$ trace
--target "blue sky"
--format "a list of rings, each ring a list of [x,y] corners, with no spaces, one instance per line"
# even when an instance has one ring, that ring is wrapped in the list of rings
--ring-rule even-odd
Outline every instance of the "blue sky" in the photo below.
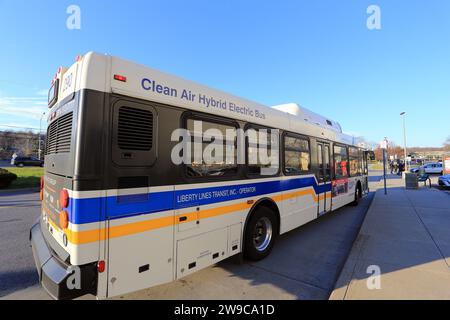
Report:
[[[403,144],[400,111],[407,111],[408,146],[440,146],[450,134],[450,2],[446,0],[407,0],[385,1],[379,0],[311,1],[126,1],[17,1],[0,0],[0,125],[20,126],[38,128],[41,113],[46,110],[46,92],[59,65],[71,66],[76,55],[91,51],[113,54],[220,89],[268,105],[296,102],[314,111],[339,121],[345,131],[376,142],[386,136],[397,144]],[[373,3],[381,8],[381,30],[370,30],[366,27],[367,7]],[[81,10],[81,30],[66,29],[67,6],[77,4]]]

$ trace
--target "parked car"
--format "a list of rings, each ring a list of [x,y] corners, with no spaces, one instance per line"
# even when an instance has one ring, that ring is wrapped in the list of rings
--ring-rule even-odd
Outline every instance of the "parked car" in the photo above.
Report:
[[[424,173],[431,174],[442,174],[443,172],[443,167],[442,163],[438,162],[434,163],[429,163],[419,167],[410,169],[412,170],[409,171],[413,173],[418,173],[422,168],[424,172]]]
[[[21,156],[14,158],[11,161],[11,165],[14,165],[18,167],[31,166],[38,166],[43,167],[44,165],[44,161],[39,159],[35,157],[19,157]]]
[[[450,174],[448,174],[446,175],[440,176],[438,180],[439,187],[440,186],[448,188],[450,187]]]

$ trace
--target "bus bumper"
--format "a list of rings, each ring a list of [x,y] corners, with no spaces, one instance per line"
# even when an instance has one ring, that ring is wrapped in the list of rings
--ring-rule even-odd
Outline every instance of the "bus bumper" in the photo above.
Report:
[[[49,247],[42,232],[41,225],[41,219],[32,226],[30,233],[30,240],[33,254],[40,282],[42,286],[53,299],[72,299],[87,294],[96,294],[97,288],[97,268],[95,263],[81,266],[72,266],[62,261],[54,256],[53,252]],[[79,278],[74,278],[79,276]]]

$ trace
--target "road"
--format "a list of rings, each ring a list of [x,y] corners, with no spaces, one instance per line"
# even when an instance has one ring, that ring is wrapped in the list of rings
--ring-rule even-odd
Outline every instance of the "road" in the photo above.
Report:
[[[0,160],[0,167],[12,167],[11,162],[11,160]]]
[[[28,239],[30,226],[34,223],[39,215],[40,208],[39,193],[27,191],[10,193],[2,191],[0,195],[0,296],[34,285],[37,281],[37,275],[35,268],[31,250]]]
[[[328,299],[347,257],[373,197],[372,193],[361,201],[358,207],[347,206],[280,237],[269,257],[262,261],[255,263],[246,262],[239,264],[232,258],[171,283],[155,287],[119,297],[117,299]],[[16,195],[1,193],[0,198],[0,296],[4,299],[50,299],[37,282],[37,275],[28,241],[29,228],[39,215],[38,193],[24,192]],[[93,299],[93,296],[86,296],[82,299]]]

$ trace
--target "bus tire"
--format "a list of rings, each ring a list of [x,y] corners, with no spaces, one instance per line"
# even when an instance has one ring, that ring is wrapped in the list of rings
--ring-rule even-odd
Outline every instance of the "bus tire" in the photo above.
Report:
[[[244,239],[244,256],[250,260],[257,261],[263,259],[269,255],[273,247],[278,231],[278,224],[275,212],[264,206],[259,206],[252,214],[247,224]]]
[[[352,203],[353,206],[357,206],[359,202],[359,201],[362,197],[362,192],[361,183],[358,181],[357,185],[355,189],[355,193],[354,200]]]

